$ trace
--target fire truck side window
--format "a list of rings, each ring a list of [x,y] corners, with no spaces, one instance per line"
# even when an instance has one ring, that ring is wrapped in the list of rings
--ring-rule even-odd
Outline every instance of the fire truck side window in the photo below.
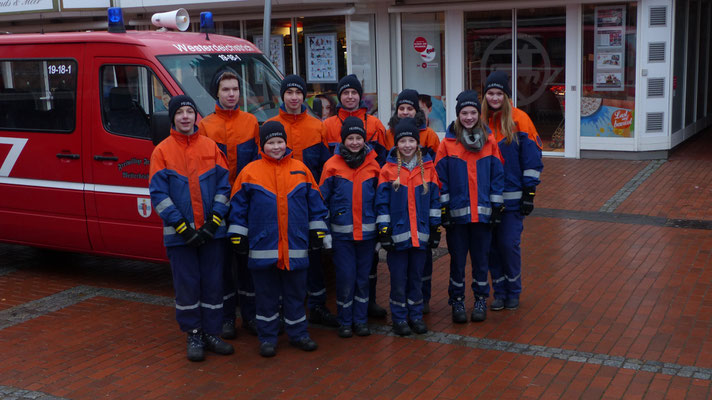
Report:
[[[43,60],[39,59],[21,60],[0,60],[0,129],[5,130],[28,131],[36,131],[52,133],[73,133],[76,123],[76,98],[77,64],[75,60],[69,59],[59,59]]]
[[[150,139],[149,122],[150,115],[155,111],[167,110],[170,94],[165,87],[147,67],[135,65],[105,65],[100,69],[102,94],[101,101],[102,116],[104,128],[109,132],[118,135]]]

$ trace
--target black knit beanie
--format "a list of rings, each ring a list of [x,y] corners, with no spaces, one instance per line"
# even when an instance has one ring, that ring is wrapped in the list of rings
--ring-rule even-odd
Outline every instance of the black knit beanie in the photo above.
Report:
[[[211,84],[211,89],[212,93],[216,96],[218,95],[219,85],[222,78],[225,73],[229,73],[234,74],[238,82],[238,90],[240,87],[240,78],[239,80],[240,75],[233,69],[229,67],[225,67],[216,73],[213,80]]]
[[[339,100],[340,100],[342,92],[346,89],[354,89],[358,92],[360,100],[363,100],[363,89],[361,84],[356,75],[350,74],[341,79],[338,84],[338,88],[337,92]]]
[[[282,138],[286,143],[287,137],[286,132],[284,126],[280,122],[276,121],[267,121],[259,128],[260,142],[261,150],[264,151],[264,147],[266,142],[272,138],[278,137]]]
[[[404,89],[398,96],[396,103],[396,111],[401,104],[408,104],[413,106],[417,113],[420,109],[419,102],[419,94],[416,90],[410,89]]]
[[[509,84],[509,80],[506,71],[498,70],[493,72],[487,77],[484,90],[485,93],[490,89],[494,88],[502,90],[507,96],[511,98],[512,96],[511,90]]]
[[[419,143],[420,130],[417,126],[414,118],[402,118],[397,124],[394,131],[394,143],[397,145],[400,139],[407,137],[412,137]]]
[[[179,108],[183,106],[191,106],[197,115],[197,108],[193,100],[189,96],[183,95],[178,95],[171,98],[168,109],[169,113],[170,123],[172,127],[174,124],[174,117]]]
[[[363,137],[364,141],[366,140],[366,132],[364,128],[363,121],[357,117],[349,116],[344,120],[342,125],[341,132],[342,143],[344,143],[347,137],[352,134],[358,134]]]
[[[477,92],[473,90],[467,90],[460,93],[456,98],[456,115],[458,115],[463,108],[467,106],[472,106],[476,108],[479,114],[481,111],[481,105],[479,101],[479,96]]]
[[[280,97],[284,102],[284,94],[287,90],[291,88],[295,88],[301,91],[305,99],[307,94],[306,83],[303,78],[297,75],[287,75],[283,80],[281,84],[280,93]]]

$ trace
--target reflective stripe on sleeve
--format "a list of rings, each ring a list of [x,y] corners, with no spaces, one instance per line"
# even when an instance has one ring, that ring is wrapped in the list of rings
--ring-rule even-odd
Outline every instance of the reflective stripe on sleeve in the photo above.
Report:
[[[504,192],[503,195],[503,199],[506,200],[511,200],[520,199],[522,196],[522,192],[520,191],[517,191],[513,192]]]
[[[459,217],[464,216],[468,214],[470,214],[471,210],[469,206],[466,207],[452,210],[451,209],[450,213],[452,217]]]
[[[478,206],[478,214],[487,215],[491,215],[492,211],[493,210],[489,207]]]
[[[327,227],[325,222],[323,221],[312,221],[310,222],[309,223],[309,230],[314,230],[318,229],[327,230]]]
[[[539,171],[532,169],[528,169],[523,171],[523,176],[526,177],[530,177],[539,179],[540,175],[540,171]]]
[[[156,204],[155,210],[160,214],[166,209],[171,206],[174,206],[174,204],[169,196],[167,198],[163,200],[157,205]]]
[[[443,214],[442,213],[440,209],[430,209],[430,214],[429,212],[430,217],[439,217]]]
[[[503,203],[503,196],[501,195],[490,195],[490,201],[493,203]]]
[[[171,235],[176,234],[176,231],[174,227],[170,226],[165,226],[163,229],[164,236],[165,235]],[[195,229],[195,224],[193,223],[188,224],[194,229]]]
[[[449,193],[445,193],[447,194],[442,194],[439,199],[440,202],[443,203],[448,203],[450,201],[450,197]]]
[[[245,236],[249,235],[248,234],[248,228],[240,225],[230,225],[228,229],[228,235],[231,234],[237,234]]]
[[[220,194],[216,194],[214,198],[214,201],[218,203],[220,203],[226,205],[229,203],[229,199],[227,196]]]
[[[379,215],[376,220],[376,223],[389,223],[391,222],[390,215]]]

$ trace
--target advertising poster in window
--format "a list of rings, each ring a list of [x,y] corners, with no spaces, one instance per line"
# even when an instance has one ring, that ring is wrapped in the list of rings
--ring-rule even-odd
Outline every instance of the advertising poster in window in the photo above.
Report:
[[[305,35],[307,70],[307,83],[338,83],[338,71],[336,55],[336,33],[327,33],[325,34],[309,34]]]
[[[594,91],[623,91],[625,79],[625,6],[600,6],[595,9],[594,57]]]
[[[284,40],[282,35],[278,35],[270,35],[270,60],[279,70],[284,76],[285,73],[284,48],[283,44]],[[256,46],[260,49],[264,49],[263,44],[263,35],[255,35],[254,38],[254,42]]]
[[[621,137],[628,138],[633,137],[634,131],[634,110],[635,102],[631,100],[604,99],[596,97],[582,97],[581,102],[581,136],[588,137]]]

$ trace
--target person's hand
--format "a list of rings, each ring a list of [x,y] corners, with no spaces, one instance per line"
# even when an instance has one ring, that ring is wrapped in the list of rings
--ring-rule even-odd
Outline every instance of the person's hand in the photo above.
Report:
[[[214,238],[215,234],[219,228],[219,227],[222,222],[222,218],[217,214],[213,213],[210,220],[205,223],[200,229],[199,231],[206,241]]]
[[[309,231],[309,250],[313,251],[322,249],[324,246],[324,239],[326,236],[327,232],[323,230],[314,229]]]
[[[447,227],[451,224],[450,217],[449,207],[445,205],[444,204],[441,208],[441,224],[443,227]]]
[[[184,241],[187,246],[194,247],[198,247],[204,244],[205,242],[204,238],[193,228],[183,219],[178,222],[174,227],[176,231],[181,237]]]
[[[523,188],[522,196],[521,201],[521,213],[525,216],[530,215],[534,208],[534,204],[535,188]]]
[[[441,239],[441,231],[439,226],[431,226],[430,229],[430,234],[428,242],[429,248],[434,249],[438,247]]]
[[[493,205],[492,208],[492,212],[490,218],[490,223],[494,226],[500,224],[502,220],[502,216],[505,209],[505,205]]]
[[[378,234],[378,239],[380,244],[383,249],[387,251],[391,251],[395,250],[395,246],[394,242],[392,238],[392,231],[390,227],[383,227]]]
[[[248,254],[249,250],[249,245],[247,236],[237,234],[236,235],[230,236],[230,240],[234,253],[240,255],[244,255]]]

